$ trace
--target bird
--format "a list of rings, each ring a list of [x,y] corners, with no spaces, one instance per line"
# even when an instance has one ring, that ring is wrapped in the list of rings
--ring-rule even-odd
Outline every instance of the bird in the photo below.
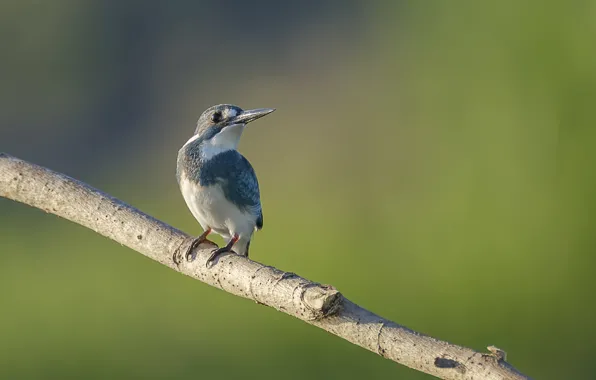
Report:
[[[208,268],[220,254],[231,252],[248,257],[250,242],[255,231],[263,229],[263,217],[258,180],[253,167],[246,158],[236,150],[243,132],[247,124],[273,112],[275,108],[265,108],[246,110],[231,104],[219,104],[206,109],[198,119],[194,134],[178,151],[176,175],[180,190],[188,208],[202,227],[203,233],[193,240],[186,253],[186,259],[193,262],[196,257],[195,249],[203,242],[218,246],[207,238],[212,231],[223,237],[227,244],[220,248],[213,250],[206,263]]]

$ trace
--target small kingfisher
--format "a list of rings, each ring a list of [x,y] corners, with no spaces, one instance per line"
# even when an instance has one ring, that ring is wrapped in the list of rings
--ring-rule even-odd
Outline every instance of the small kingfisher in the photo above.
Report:
[[[204,242],[215,244],[206,238],[212,231],[220,235],[228,242],[225,246],[214,250],[206,262],[208,267],[221,253],[232,252],[248,257],[250,243],[253,233],[263,227],[263,218],[258,181],[254,170],[249,161],[236,150],[243,131],[248,123],[276,111],[269,108],[245,110],[231,104],[222,104],[207,108],[199,118],[194,135],[190,138],[178,152],[177,163],[177,180],[184,198],[188,207],[203,229],[203,233],[193,241],[186,254],[187,259],[198,245]],[[191,260],[197,257],[194,253]]]

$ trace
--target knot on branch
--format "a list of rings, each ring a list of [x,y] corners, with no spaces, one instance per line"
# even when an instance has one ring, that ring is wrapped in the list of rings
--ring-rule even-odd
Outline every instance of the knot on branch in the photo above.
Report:
[[[491,353],[490,356],[494,357],[498,363],[499,362],[506,361],[506,356],[507,356],[506,352],[492,345],[487,347],[488,351],[492,352]]]
[[[448,369],[453,369],[462,374],[466,373],[466,368],[463,364],[458,361],[453,359],[447,358],[443,356],[444,357],[436,357],[434,363],[434,364],[437,368]]]
[[[342,297],[341,293],[333,287],[328,285],[312,284],[304,286],[301,296],[301,300],[310,313],[308,320],[319,320],[334,314],[337,312],[341,303]]]

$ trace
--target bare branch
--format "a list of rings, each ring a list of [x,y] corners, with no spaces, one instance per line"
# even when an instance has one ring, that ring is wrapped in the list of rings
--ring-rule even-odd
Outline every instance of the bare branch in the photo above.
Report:
[[[233,254],[222,255],[211,269],[204,265],[213,247],[205,245],[198,248],[197,259],[192,263],[182,257],[192,240],[190,236],[84,183],[42,167],[20,160],[5,154],[0,154],[0,196],[30,205],[62,217],[91,229],[181,273],[228,292],[274,308],[327,331],[393,361],[443,379],[530,379],[517,371],[505,361],[505,352],[493,346],[489,347],[490,353],[482,353],[423,335],[378,316],[343,297],[335,288],[315,283],[292,273],[282,271]]]

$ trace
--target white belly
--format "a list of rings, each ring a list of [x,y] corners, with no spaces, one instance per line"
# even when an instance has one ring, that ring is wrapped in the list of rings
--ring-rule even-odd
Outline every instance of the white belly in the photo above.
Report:
[[[193,215],[201,225],[204,230],[210,228],[225,239],[231,238],[234,234],[238,234],[244,240],[250,239],[255,229],[256,223],[256,217],[239,209],[238,207],[226,199],[220,185],[215,185],[206,187],[202,187],[190,181],[183,174],[180,179],[180,188],[187,205]]]

